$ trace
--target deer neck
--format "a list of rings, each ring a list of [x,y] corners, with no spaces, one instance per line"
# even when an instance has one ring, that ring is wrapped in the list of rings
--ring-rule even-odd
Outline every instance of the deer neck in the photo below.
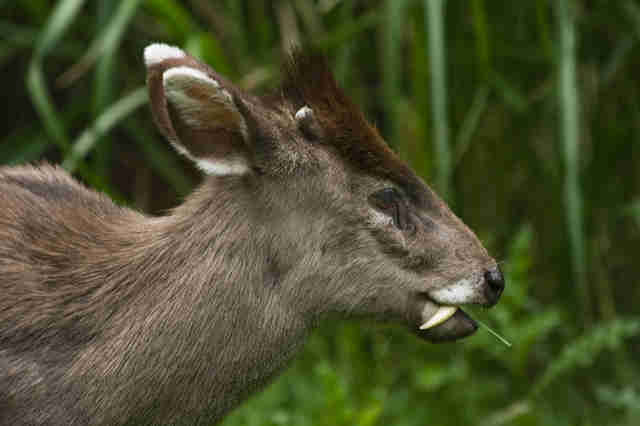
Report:
[[[139,290],[110,320],[102,342],[89,348],[83,359],[97,359],[88,354],[112,353],[112,361],[106,365],[120,372],[114,381],[124,380],[133,389],[153,389],[152,395],[136,395],[135,391],[123,393],[123,406],[143,406],[152,402],[136,399],[148,398],[156,405],[158,401],[196,411],[212,408],[196,406],[202,401],[211,401],[215,415],[221,415],[233,407],[224,405],[239,401],[265,384],[292,358],[306,335],[310,325],[297,310],[293,309],[283,283],[287,271],[276,265],[270,230],[258,221],[251,220],[251,212],[238,208],[237,201],[226,196],[227,192],[222,190],[214,203],[210,192],[206,199],[197,193],[167,217],[148,220],[136,235],[139,240],[137,252],[120,254],[130,259],[128,270],[134,281],[128,285]],[[80,363],[75,366],[89,372],[105,364]],[[150,373],[154,365],[171,366],[160,375]],[[180,375],[184,370],[194,373],[186,379]],[[199,396],[193,401],[182,399],[194,394]],[[109,371],[102,371],[97,377],[109,376]]]

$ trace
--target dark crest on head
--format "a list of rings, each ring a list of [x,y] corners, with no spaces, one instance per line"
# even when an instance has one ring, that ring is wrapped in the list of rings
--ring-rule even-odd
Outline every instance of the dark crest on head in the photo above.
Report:
[[[419,203],[423,202],[424,186],[403,161],[389,148],[376,129],[369,124],[361,111],[337,84],[324,56],[319,51],[310,49],[295,49],[284,64],[284,79],[281,90],[283,95],[296,109],[306,106],[311,108],[318,123],[322,130],[321,142],[333,147],[339,155],[357,169],[391,180],[405,190],[409,196]]]

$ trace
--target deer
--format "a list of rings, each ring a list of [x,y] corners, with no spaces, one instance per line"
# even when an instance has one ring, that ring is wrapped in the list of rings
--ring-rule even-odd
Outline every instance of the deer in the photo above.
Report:
[[[181,48],[155,42],[144,49],[150,109],[158,130],[176,150],[203,172],[202,183],[181,204],[163,216],[151,216],[117,204],[75,180],[61,168],[45,163],[0,167],[0,425],[212,424],[221,421],[233,408],[264,387],[288,365],[312,330],[328,316],[355,317],[402,324],[426,342],[454,341],[473,334],[478,325],[460,306],[468,305],[495,306],[505,288],[505,279],[498,265],[475,235],[407,164],[396,155],[334,79],[324,55],[311,50],[296,49],[284,60],[282,83],[276,91],[259,95],[247,93]]]

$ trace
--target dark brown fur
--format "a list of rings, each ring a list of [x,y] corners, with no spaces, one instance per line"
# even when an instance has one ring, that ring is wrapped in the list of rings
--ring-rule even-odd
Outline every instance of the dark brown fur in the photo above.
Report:
[[[311,107],[323,133],[320,140],[328,144],[337,151],[338,155],[354,167],[366,173],[390,180],[404,189],[416,203],[424,204],[432,201],[432,194],[429,188],[420,181],[405,163],[386,144],[376,129],[369,124],[360,110],[337,84],[323,56],[318,52],[305,52],[299,50],[294,52],[285,65],[285,79],[281,90],[284,97],[293,103],[294,107],[299,108],[305,105]]]

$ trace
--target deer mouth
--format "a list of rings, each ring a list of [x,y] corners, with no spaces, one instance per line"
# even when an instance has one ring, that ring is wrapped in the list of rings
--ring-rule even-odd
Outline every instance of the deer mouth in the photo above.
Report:
[[[446,305],[440,304],[432,299],[427,295],[423,293],[418,296],[418,304],[419,314],[415,316],[418,324],[414,332],[421,338],[434,342],[440,342],[457,340],[468,336],[474,333],[478,327],[476,322],[458,306],[454,305]]]

